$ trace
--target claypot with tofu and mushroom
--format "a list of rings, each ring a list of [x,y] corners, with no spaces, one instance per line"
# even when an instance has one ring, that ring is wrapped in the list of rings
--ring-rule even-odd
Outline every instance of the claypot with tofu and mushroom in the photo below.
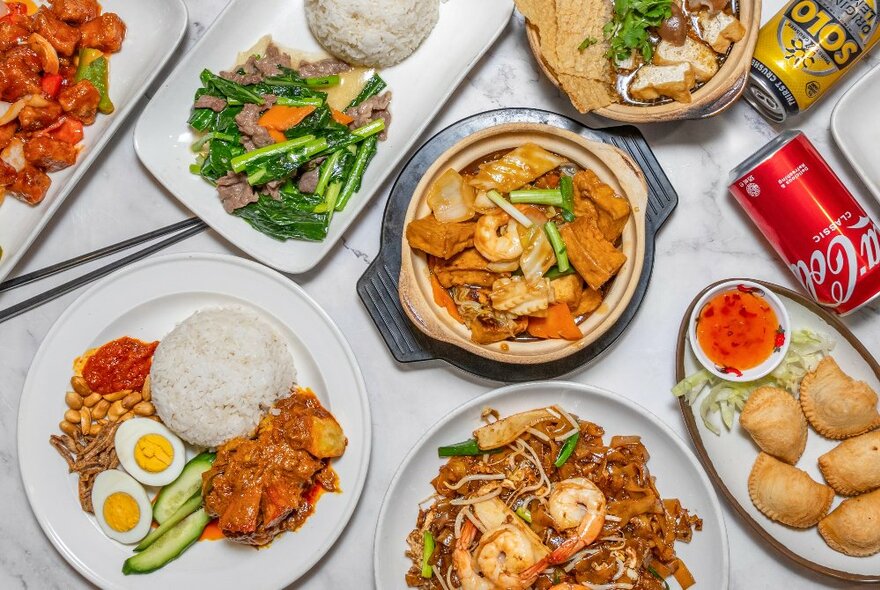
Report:
[[[549,126],[525,124],[507,124],[517,132],[496,138],[497,128],[485,130],[463,141],[466,147],[453,157],[440,157],[419,185],[405,223],[401,297],[409,317],[431,336],[454,342],[487,357],[499,352],[503,356],[563,356],[597,337],[594,333],[609,316],[614,316],[642,259],[637,225],[643,228],[644,179],[631,161],[616,149]],[[427,320],[421,304],[425,304],[444,327]],[[418,282],[420,294],[411,288]],[[625,275],[618,285],[618,275]]]

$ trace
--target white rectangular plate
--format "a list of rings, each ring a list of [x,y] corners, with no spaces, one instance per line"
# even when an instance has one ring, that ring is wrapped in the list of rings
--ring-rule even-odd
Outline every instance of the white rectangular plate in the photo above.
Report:
[[[513,7],[509,0],[451,0],[440,4],[440,18],[435,28],[415,53],[398,65],[380,71],[393,95],[391,106],[393,118],[386,141],[380,143],[378,151],[364,177],[362,187],[344,211],[335,215],[324,242],[278,241],[254,230],[243,220],[224,211],[214,187],[187,169],[195,158],[190,148],[194,136],[187,124],[195,91],[200,86],[199,73],[206,68],[216,72],[230,68],[239,53],[253,47],[262,36],[269,35],[281,46],[306,52],[322,51],[306,24],[302,0],[263,0],[256,11],[253,2],[233,0],[165,82],[139,119],[135,133],[135,148],[140,159],[156,178],[187,207],[227,239],[256,259],[281,271],[293,273],[305,272],[317,265],[339,239],[407,152],[466,74],[491,45],[508,23]]]
[[[61,205],[139,100],[177,47],[186,29],[187,12],[182,0],[152,0],[148,2],[134,2],[130,0],[105,0],[102,5],[104,11],[117,13],[128,27],[121,51],[110,58],[110,94],[117,110],[109,116],[99,115],[95,123],[85,128],[83,150],[75,165],[50,175],[52,183],[44,200],[35,207],[9,197],[0,205],[0,245],[4,249],[0,262],[0,281],[8,274]]]
[[[880,134],[880,120],[876,115],[876,106],[880,98],[880,65],[872,69],[846,92],[835,107],[831,117],[831,131],[836,142],[857,173],[877,200],[880,201],[880,158],[877,151],[877,139]]]

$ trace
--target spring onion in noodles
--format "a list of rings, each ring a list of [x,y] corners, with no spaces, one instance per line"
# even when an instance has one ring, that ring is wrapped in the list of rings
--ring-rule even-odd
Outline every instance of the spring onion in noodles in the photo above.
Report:
[[[559,468],[569,459],[576,446],[580,436],[580,432],[576,432],[568,438],[561,449],[554,463],[555,467]]]
[[[435,543],[433,535],[430,531],[425,531],[423,538],[423,549],[421,565],[421,576],[424,578],[431,578],[433,573],[433,569],[429,563],[429,560],[433,554],[435,549]]]
[[[492,454],[500,452],[502,449],[483,450],[479,448],[477,441],[473,438],[465,441],[446,446],[438,447],[438,453],[439,457],[465,456],[474,456],[484,454]]]
[[[647,567],[648,572],[654,577],[659,580],[664,584],[664,590],[670,590],[670,587],[667,581],[661,576],[658,571],[649,564]]]
[[[524,522],[531,524],[532,520],[531,512],[530,511],[525,504],[515,510],[516,515],[520,517]]]
[[[497,190],[490,190],[486,195],[489,199],[497,205],[519,223],[526,228],[530,228],[533,224],[531,220],[505,199],[501,195]]]

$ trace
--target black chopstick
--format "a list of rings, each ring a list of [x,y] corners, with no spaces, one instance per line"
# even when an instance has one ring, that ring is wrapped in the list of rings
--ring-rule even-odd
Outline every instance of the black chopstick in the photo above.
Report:
[[[0,311],[0,323],[4,322],[53,300],[107,275],[127,265],[137,261],[176,243],[202,232],[208,226],[199,220],[195,220],[199,223],[194,223],[185,230],[154,244],[70,281],[24,301]],[[139,240],[140,236],[131,240]]]
[[[193,217],[134,237],[117,243],[23,275],[9,279],[0,283],[0,292],[11,290],[56,274],[132,247],[177,231],[199,226],[204,229],[206,225],[200,219]]]

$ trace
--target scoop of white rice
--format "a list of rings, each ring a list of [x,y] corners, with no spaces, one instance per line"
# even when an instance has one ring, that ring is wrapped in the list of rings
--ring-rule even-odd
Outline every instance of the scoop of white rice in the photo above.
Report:
[[[187,442],[200,447],[215,447],[235,437],[248,435],[254,431],[266,410],[277,400],[288,395],[296,377],[293,359],[283,339],[275,329],[254,312],[238,307],[225,307],[198,311],[182,322],[161,341],[154,354],[150,375],[152,399],[158,415],[166,426]]]
[[[413,53],[434,27],[439,17],[439,0],[305,0],[306,16],[312,33],[327,50],[338,58],[350,64],[381,68],[391,66],[403,60]]]

